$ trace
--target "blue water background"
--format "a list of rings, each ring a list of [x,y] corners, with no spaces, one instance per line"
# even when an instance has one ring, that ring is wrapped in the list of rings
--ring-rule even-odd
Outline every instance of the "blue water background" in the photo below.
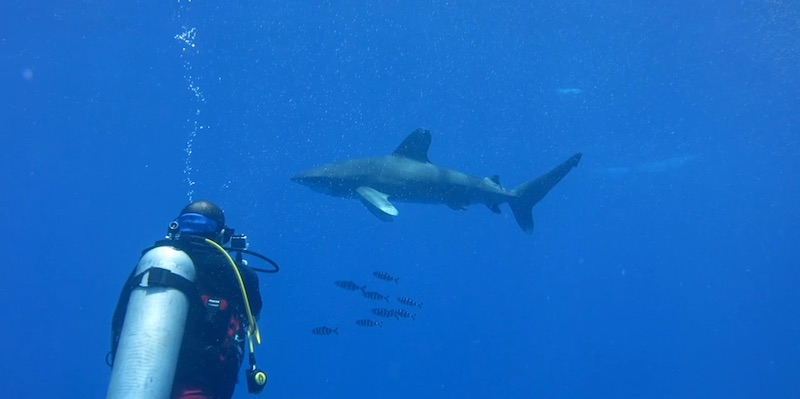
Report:
[[[400,2],[181,2],[8,1],[0,5],[0,222],[3,256],[0,390],[8,398],[104,397],[111,371],[103,361],[109,346],[110,320],[121,286],[142,249],[164,235],[167,224],[190,199],[211,199],[224,207],[230,224],[250,236],[251,245],[284,265],[278,276],[262,276],[264,345],[258,348],[259,363],[271,375],[265,398],[349,397],[354,398],[800,398],[800,175],[800,4],[790,1]],[[381,223],[356,201],[327,197],[289,181],[292,174],[329,161],[387,154],[417,126],[432,129],[431,161],[479,176],[498,174],[509,188],[537,176],[580,150],[585,159],[535,208],[536,228],[532,235],[522,234],[506,205],[500,217],[479,205],[461,213],[442,206],[399,204],[395,223]],[[424,303],[415,320],[386,320],[383,329],[364,329],[352,322],[369,314],[373,302],[333,286],[334,280],[353,280],[385,293],[412,297]],[[396,286],[372,278],[375,269],[400,276]],[[339,335],[315,336],[309,330],[320,325],[338,327]],[[195,27],[194,48],[174,38]],[[241,383],[235,397],[250,397]]]

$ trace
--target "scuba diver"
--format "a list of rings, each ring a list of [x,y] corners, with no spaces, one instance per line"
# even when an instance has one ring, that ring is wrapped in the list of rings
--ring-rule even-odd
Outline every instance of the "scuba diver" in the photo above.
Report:
[[[256,271],[270,273],[279,271],[278,264],[262,255],[247,249],[247,238],[226,225],[223,209],[209,201],[196,201],[187,205],[169,225],[167,238],[144,250],[138,264],[123,287],[112,321],[112,345],[107,362],[113,368],[107,398],[228,399],[232,397],[245,354],[245,346],[249,347],[249,367],[245,372],[250,393],[261,393],[266,383],[267,375],[256,366],[254,347],[261,339],[257,321],[263,305]],[[261,269],[249,266],[242,254],[252,255],[272,264],[272,269]]]

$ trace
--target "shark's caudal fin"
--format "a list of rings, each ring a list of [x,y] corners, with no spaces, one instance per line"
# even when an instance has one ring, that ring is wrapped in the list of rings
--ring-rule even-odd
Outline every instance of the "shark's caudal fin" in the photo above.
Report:
[[[545,174],[535,179],[522,184],[517,187],[513,190],[516,198],[510,201],[509,204],[520,227],[527,233],[532,233],[534,225],[532,211],[533,206],[537,203],[573,168],[578,164],[582,156],[582,153],[577,153],[561,164],[557,166]]]

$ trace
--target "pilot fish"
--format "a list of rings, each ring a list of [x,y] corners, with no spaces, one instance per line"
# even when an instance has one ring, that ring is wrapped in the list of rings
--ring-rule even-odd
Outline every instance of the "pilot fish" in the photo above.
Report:
[[[386,272],[380,271],[374,271],[373,274],[376,278],[386,281],[393,281],[396,283],[400,282],[399,281],[399,277],[395,277],[390,274]]]
[[[325,326],[319,326],[321,327],[316,327],[311,330],[312,333],[316,335],[329,335],[332,333],[336,333],[334,334],[338,335],[338,328],[332,328]]]
[[[366,286],[360,286],[356,283],[352,281],[346,280],[347,281],[341,280],[334,282],[336,286],[343,289],[351,291],[356,291],[361,290],[362,292],[366,290]]]
[[[382,327],[384,323],[377,321],[376,321],[369,319],[360,319],[355,321],[355,324],[359,326],[366,327]]]
[[[409,306],[422,308],[422,304],[410,298],[401,296],[396,298],[399,303]]]
[[[375,300],[384,300],[388,302],[389,301],[389,297],[388,295],[384,295],[377,292],[371,291],[364,291],[363,294],[364,297]]]

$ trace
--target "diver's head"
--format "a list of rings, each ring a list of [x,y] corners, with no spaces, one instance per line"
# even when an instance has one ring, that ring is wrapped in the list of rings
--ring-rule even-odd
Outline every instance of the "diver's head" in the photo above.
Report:
[[[178,224],[178,231],[182,234],[186,234],[200,236],[213,240],[220,244],[227,243],[234,230],[225,226],[225,218],[223,210],[215,204],[206,200],[201,200],[190,203],[182,209],[176,220]]]

